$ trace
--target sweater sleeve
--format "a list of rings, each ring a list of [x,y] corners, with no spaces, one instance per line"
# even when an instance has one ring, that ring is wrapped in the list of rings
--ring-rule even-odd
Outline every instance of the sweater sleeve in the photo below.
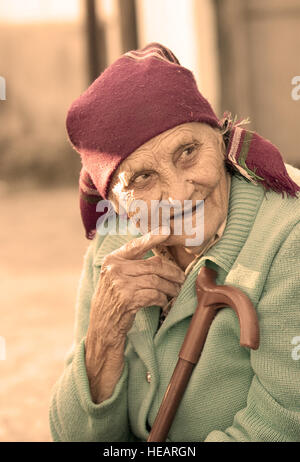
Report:
[[[209,433],[204,441],[209,442],[300,442],[300,265],[300,224],[298,223],[293,229],[275,256],[257,307],[260,329],[260,344],[259,349],[255,351],[251,350],[250,359],[254,375],[248,394],[246,407],[240,410],[234,417],[232,425],[224,431],[215,430]]]
[[[94,243],[91,243],[86,252],[84,259],[84,264],[79,283],[76,302],[75,318],[74,341],[70,350],[66,356],[63,373],[53,387],[51,393],[49,415],[50,430],[54,441],[77,441],[95,442],[104,441],[131,441],[135,439],[129,429],[127,413],[127,387],[128,365],[124,356],[124,367],[120,378],[110,398],[99,404],[92,402],[85,364],[85,347],[84,342],[89,322],[90,303],[94,290],[93,259]]]

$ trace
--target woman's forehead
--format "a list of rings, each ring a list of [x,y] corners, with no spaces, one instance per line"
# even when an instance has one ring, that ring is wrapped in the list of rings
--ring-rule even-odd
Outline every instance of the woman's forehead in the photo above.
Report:
[[[117,171],[118,173],[125,172],[132,173],[135,169],[136,164],[145,160],[145,153],[149,159],[153,154],[153,157],[158,152],[172,153],[178,147],[184,143],[192,142],[193,140],[205,137],[209,133],[214,132],[213,128],[206,124],[194,122],[180,125],[166,131],[165,131],[151,139],[138,148],[122,162]]]

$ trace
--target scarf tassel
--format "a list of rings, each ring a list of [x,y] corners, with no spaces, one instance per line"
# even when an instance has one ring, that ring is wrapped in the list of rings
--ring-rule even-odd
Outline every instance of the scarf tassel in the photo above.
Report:
[[[275,174],[274,175],[271,171],[267,171],[257,166],[255,170],[255,174],[259,175],[263,179],[258,181],[267,191],[272,190],[278,193],[282,193],[282,197],[284,198],[284,192],[292,197],[297,197],[297,194],[300,190],[300,186],[295,183],[289,176],[287,172],[283,172]]]
[[[300,190],[300,186],[292,180],[288,174],[281,155],[278,149],[273,144],[256,133],[239,127],[243,124],[249,123],[248,118],[237,123],[236,118],[233,121],[229,113],[225,113],[222,121],[224,129],[223,133],[226,133],[228,138],[228,145],[226,155],[226,163],[230,165],[233,169],[247,180],[255,184],[261,184],[266,191],[272,190],[277,193],[281,193],[284,199],[284,192],[292,197],[298,198],[297,194]]]

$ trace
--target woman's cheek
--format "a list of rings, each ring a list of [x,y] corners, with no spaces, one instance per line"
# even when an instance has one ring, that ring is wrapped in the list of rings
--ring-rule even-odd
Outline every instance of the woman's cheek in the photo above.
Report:
[[[133,195],[132,195],[128,201],[126,206],[127,214],[131,221],[133,225],[138,229],[141,234],[146,234],[150,228],[151,212],[151,208],[148,203],[144,199],[140,199]]]
[[[223,168],[224,168],[223,164],[223,160],[219,154],[214,151],[211,156],[208,156],[205,163],[202,167],[203,175],[205,183],[212,188],[215,187],[220,180],[222,175]]]
[[[203,189],[208,189],[209,191],[213,190],[220,180],[221,176],[220,172],[214,167],[207,166],[204,168],[199,167],[198,171],[202,173],[195,178],[195,183],[201,185]]]

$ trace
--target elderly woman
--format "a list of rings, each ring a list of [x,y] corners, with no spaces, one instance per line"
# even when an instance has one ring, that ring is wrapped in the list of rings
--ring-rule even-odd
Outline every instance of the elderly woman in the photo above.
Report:
[[[87,251],[77,297],[74,345],[67,356],[63,374],[53,388],[50,411],[50,426],[54,441],[146,441],[169,383],[182,344],[197,304],[195,281],[202,266],[216,270],[216,284],[238,287],[249,297],[256,311],[260,329],[260,344],[257,350],[241,346],[238,317],[228,306],[218,311],[210,327],[202,354],[194,369],[168,435],[167,441],[300,441],[300,203],[297,196],[300,182],[300,171],[284,162],[276,147],[255,133],[243,129],[228,117],[219,120],[205,98],[199,93],[192,73],[181,65],[170,50],[158,43],[151,43],[144,48],[126,53],[114,63],[72,104],[67,116],[67,128],[72,145],[81,154],[82,168],[80,177],[81,211],[87,238],[93,239]],[[131,204],[142,200],[147,206],[149,219],[152,201],[167,201],[174,206],[166,232],[161,220],[157,231],[136,221],[139,234],[96,232],[103,227],[103,215],[96,206],[101,199],[110,200],[116,213],[131,219]],[[195,231],[200,225],[198,203],[204,205],[203,239],[191,241],[195,234],[183,227],[182,233],[175,233],[175,224],[187,218]],[[190,201],[189,214],[175,214],[175,203],[184,205],[186,200]]]

